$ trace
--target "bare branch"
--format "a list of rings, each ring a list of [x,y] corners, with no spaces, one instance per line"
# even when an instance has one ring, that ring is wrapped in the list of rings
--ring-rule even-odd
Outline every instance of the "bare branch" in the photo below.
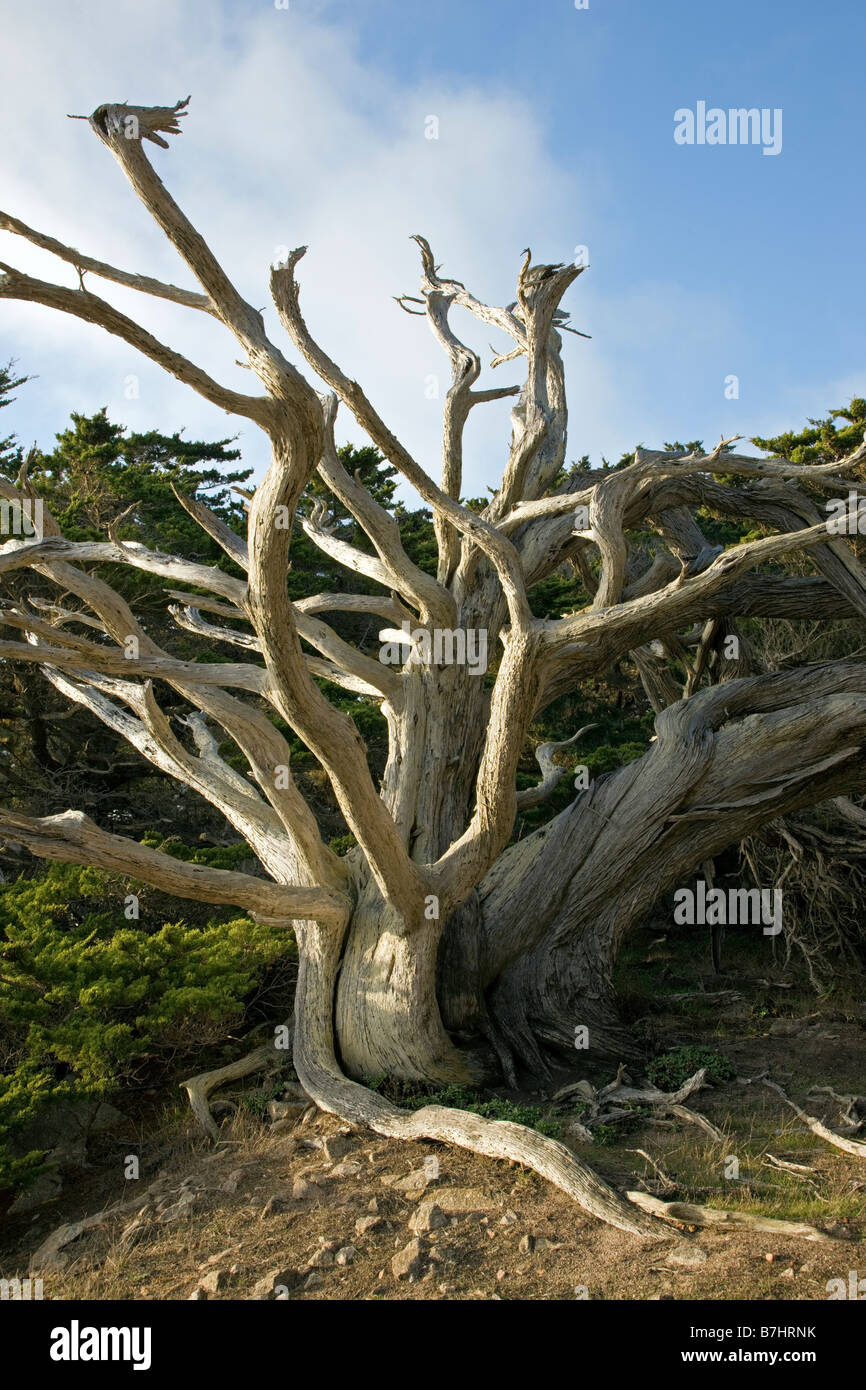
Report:
[[[299,248],[290,254],[285,264],[271,271],[271,290],[281,321],[295,344],[316,372],[350,409],[358,422],[381,452],[397,467],[431,507],[454,522],[458,530],[472,537],[497,568],[514,626],[526,626],[531,618],[519,556],[513,546],[489,524],[442,492],[385,425],[358,384],[350,380],[312,339],[300,311],[294,268],[307,248]]]
[[[409,925],[419,920],[423,902],[420,873],[410,861],[398,829],[372,783],[364,745],[352,720],[326,700],[306,669],[285,578],[288,564],[290,532],[272,525],[278,506],[293,512],[300,494],[322,454],[322,438],[299,423],[293,427],[284,453],[275,453],[267,475],[252,500],[249,522],[250,569],[248,611],[261,642],[268,672],[268,698],[313,752],[327,772],[346,821],[362,847],[381,890],[404,909]]]
[[[108,103],[95,109],[89,125],[114,155],[138,196],[198,280],[222,321],[229,327],[246,352],[249,363],[272,398],[295,405],[314,396],[313,390],[267,337],[261,313],[251,307],[238,292],[208,246],[163,185],[144,152],[142,141],[147,139],[168,148],[158,131],[179,134],[178,118],[185,115],[189,97],[172,108],[150,108]]]
[[[0,229],[19,236],[74,266],[79,273],[90,272],[102,278],[136,290],[217,316],[213,306],[207,296],[194,291],[185,290],[150,277],[122,270],[83,254],[76,249],[68,247],[55,238],[34,230],[18,219],[0,211]]]
[[[568,739],[543,743],[536,748],[535,756],[542,773],[541,781],[534,787],[517,792],[517,810],[527,810],[541,804],[550,796],[568,770],[554,763],[553,759],[555,754],[570,746],[590,730],[597,728],[598,724],[589,724],[584,726]]]
[[[36,856],[64,862],[82,863],[139,879],[180,897],[220,904],[229,904],[257,914],[261,919],[287,925],[294,920],[309,919],[337,923],[345,918],[349,901],[325,888],[286,887],[234,871],[222,870],[174,859],[170,855],[101,830],[81,812],[68,811],[56,816],[33,818],[9,811],[0,811],[0,835],[25,844]]]
[[[419,234],[412,237],[420,247],[423,271],[421,287],[428,319],[435,336],[446,352],[450,363],[452,380],[446,398],[443,415],[442,470],[441,488],[454,500],[459,500],[462,484],[463,431],[473,404],[519,393],[518,386],[473,393],[472,387],[481,371],[479,356],[457,338],[448,321],[449,308],[463,285],[439,278],[429,243]],[[434,521],[439,549],[439,580],[448,584],[459,559],[459,534],[449,522],[437,512]]]
[[[246,542],[206,506],[196,498],[182,492],[172,483],[172,492],[185,510],[221,547],[226,554],[245,572],[248,567],[248,555]]]
[[[410,560],[403,547],[398,522],[387,510],[379,505],[357,477],[352,479],[337,455],[334,436],[337,402],[336,396],[330,395],[324,399],[324,448],[318,472],[334,494],[352,514],[373,542],[381,563],[374,574],[362,567],[363,561],[349,565],[396,590],[419,608],[425,620],[439,626],[451,626],[456,617],[453,599],[445,587],[423,571]],[[362,552],[354,552],[353,560],[358,560]],[[312,539],[320,545],[318,537],[314,535]]]
[[[42,540],[24,541],[10,540],[0,547],[0,573],[28,567],[38,568],[49,562],[60,560],[77,562],[120,563],[210,590],[241,606],[246,599],[246,584],[215,568],[151,551],[144,546],[134,542],[71,542],[55,535]]]
[[[0,262],[0,298],[40,303],[101,327],[114,336],[119,337],[210,402],[229,413],[237,414],[254,421],[267,430],[274,412],[268,398],[246,396],[220,385],[185,357],[163,344],[141,326],[105,301],[83,289],[75,290],[36,279]]]
[[[398,706],[401,699],[401,679],[380,663],[372,661],[343,640],[328,626],[299,612],[296,617],[299,635],[313,645],[329,659],[323,662],[308,656],[303,657],[310,674],[323,676],[346,689],[378,699],[386,699]],[[263,649],[259,638],[249,634],[208,623],[200,617],[195,607],[176,608],[173,604],[168,610],[179,626],[194,633],[261,653]]]

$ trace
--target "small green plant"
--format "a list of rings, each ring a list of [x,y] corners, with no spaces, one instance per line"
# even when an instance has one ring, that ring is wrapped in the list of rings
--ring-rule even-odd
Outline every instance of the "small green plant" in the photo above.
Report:
[[[729,1058],[708,1048],[694,1045],[685,1045],[652,1059],[647,1068],[647,1076],[651,1083],[664,1091],[675,1091],[700,1069],[706,1069],[707,1080],[711,1083],[721,1083],[734,1077],[735,1069]]]
[[[616,1141],[617,1133],[616,1128],[611,1125],[601,1124],[593,1127],[592,1131],[594,1142],[599,1145],[606,1146],[612,1145]]]
[[[280,1070],[272,1080],[266,1085],[248,1093],[241,1097],[241,1105],[250,1113],[258,1118],[263,1118],[267,1111],[268,1103],[281,1099],[285,1087],[288,1068]]]

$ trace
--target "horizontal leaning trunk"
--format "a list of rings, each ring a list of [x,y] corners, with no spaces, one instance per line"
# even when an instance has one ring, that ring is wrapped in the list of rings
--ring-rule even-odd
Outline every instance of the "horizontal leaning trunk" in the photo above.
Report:
[[[573,332],[560,300],[585,267],[534,264],[526,251],[514,302],[503,308],[481,302],[460,281],[444,279],[422,236],[420,298],[401,296],[401,307],[424,316],[449,361],[439,485],[388,428],[365,393],[319,346],[301,315],[297,249],[271,271],[270,289],[279,324],[326,394],[290,363],[151,166],[143,142],[167,148],[188,102],[169,107],[99,106],[89,122],[200,287],[189,290],[114,268],[0,212],[0,226],[78,269],[80,289],[40,281],[8,265],[0,266],[0,297],[41,304],[107,330],[197,392],[214,407],[253,422],[269,439],[272,463],[250,501],[246,539],[194,496],[175,495],[231,562],[225,570],[121,540],[68,542],[46,509],[42,534],[0,546],[0,575],[28,568],[57,587],[57,602],[15,603],[1,617],[17,639],[0,641],[0,659],[37,663],[57,689],[108,725],[162,772],[202,794],[251,845],[266,878],[192,866],[108,832],[73,812],[39,820],[0,811],[0,832],[47,857],[99,865],[203,901],[226,903],[297,931],[300,965],[294,1036],[296,1072],[316,1104],[395,1137],[427,1137],[530,1164],[603,1219],[637,1234],[659,1235],[660,1224],[604,1184],[561,1145],[532,1131],[433,1105],[407,1115],[359,1082],[374,1076],[436,1082],[545,1076],[547,1048],[569,1046],[575,1024],[585,1024],[598,1051],[622,1048],[610,981],[619,943],[660,894],[718,849],[786,811],[865,785],[866,667],[838,663],[775,675],[752,675],[746,652],[724,652],[739,617],[866,616],[866,576],[849,541],[829,531],[816,499],[846,495],[866,457],[866,442],[844,459],[805,465],[738,455],[724,439],[712,452],[638,449],[627,468],[567,472],[562,332]],[[510,845],[519,806],[540,806],[566,772],[554,757],[579,736],[538,747],[539,785],[517,793],[517,768],[534,720],[554,702],[631,654],[657,716],[657,740],[641,760],[592,786],[540,831]],[[85,274],[203,313],[233,336],[260,394],[230,390],[84,285]],[[397,517],[344,468],[334,439],[341,408],[430,508],[438,558],[435,577],[409,556]],[[183,660],[157,644],[97,567],[120,564],[171,580],[178,628],[243,653],[241,661]],[[483,510],[461,504],[464,424],[474,407],[515,397],[499,486]],[[287,726],[319,763],[357,846],[343,859],[331,851],[292,774]],[[290,602],[291,537],[297,524],[320,551],[366,581],[365,593],[321,592]],[[455,305],[512,344],[491,363],[523,362],[523,385],[479,388],[480,355],[457,338],[448,318]],[[387,767],[377,787],[355,722],[324,694],[322,679],[380,707],[388,724]],[[322,615],[361,612],[409,635],[412,657],[389,664],[344,638]],[[529,594],[567,562],[581,575],[581,606],[555,620],[536,617]],[[704,506],[768,533],[726,549],[708,544],[694,514]],[[484,634],[490,676],[440,661],[445,635]],[[0,497],[20,507],[36,499],[24,468],[16,484],[0,478]],[[779,576],[780,560],[807,551],[820,577]],[[154,692],[166,685],[187,713],[179,736]],[[361,547],[340,532],[339,507],[366,539]],[[190,1086],[198,1113],[206,1112],[207,1077]],[[219,753],[227,738],[247,764],[242,771]],[[334,508],[309,492],[315,474]],[[654,531],[658,552],[649,556],[643,538]]]
[[[811,671],[737,681],[669,708],[656,720],[657,739],[648,755],[596,784],[550,825],[504,855],[485,880],[480,899],[485,932],[482,973],[491,1012],[520,1060],[539,1077],[548,1074],[542,1043],[559,1051],[574,1048],[577,1028],[588,1030],[580,1042],[595,1055],[621,1059],[638,1054],[618,1018],[612,978],[619,948],[664,892],[685,884],[705,861],[783,814],[816,804],[844,786],[863,787],[863,769],[839,754],[840,746],[861,747],[866,736],[866,680],[861,666],[833,665]],[[541,901],[547,910],[536,914],[531,943],[518,924]]]

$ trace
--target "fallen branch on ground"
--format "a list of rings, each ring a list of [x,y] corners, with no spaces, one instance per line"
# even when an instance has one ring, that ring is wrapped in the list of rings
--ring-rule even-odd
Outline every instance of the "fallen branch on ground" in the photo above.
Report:
[[[825,1242],[832,1238],[809,1224],[792,1222],[737,1211],[721,1210],[683,1202],[666,1202],[643,1192],[629,1191],[626,1195],[634,1203],[653,1215],[670,1222],[703,1227],[735,1227],[755,1230],[783,1236],[797,1237],[814,1242]]]
[[[812,1132],[834,1146],[857,1157],[866,1158],[866,1143],[852,1140],[836,1134],[815,1117],[808,1115],[789,1098],[781,1086],[771,1080],[765,1075],[752,1078],[738,1078],[741,1084],[746,1085],[760,1083],[775,1092],[784,1102]]]

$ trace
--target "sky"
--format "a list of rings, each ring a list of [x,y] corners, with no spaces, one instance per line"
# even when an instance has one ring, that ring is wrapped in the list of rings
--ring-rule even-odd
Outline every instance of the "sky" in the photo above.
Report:
[[[573,325],[592,337],[565,339],[569,405],[568,458],[615,459],[639,443],[775,434],[866,394],[862,61],[866,24],[863,0],[724,0],[535,0],[287,0],[91,0],[42,0],[35,6],[0,0],[0,83],[5,119],[0,161],[0,208],[94,257],[191,287],[191,277],[85,122],[66,120],[112,100],[159,106],[192,94],[189,114],[167,152],[147,146],[157,172],[285,349],[267,289],[268,265],[292,246],[310,247],[299,268],[302,309],[318,342],[363,386],[386,421],[428,471],[438,477],[441,409],[448,367],[424,320],[403,315],[393,296],[417,291],[420,264],[411,233],[427,235],[442,270],[491,303],[511,303],[524,247],[540,262],[589,261],[564,298]],[[107,407],[111,419],[135,429],[185,430],[190,438],[237,437],[246,463],[262,475],[267,444],[250,423],[217,410],[102,330],[37,306],[1,300],[0,356],[33,377],[1,419],[3,430],[48,449],[72,413]],[[88,285],[229,386],[251,389],[230,335],[206,316],[90,279]],[[479,495],[500,477],[510,436],[508,401],[477,406],[467,426],[464,495]],[[483,356],[481,386],[518,384],[520,362],[486,367],[503,341],[459,311],[452,323]],[[763,143],[700,142],[706,123],[736,107],[766,112]],[[0,260],[61,284],[78,283],[70,267],[1,232]],[[353,419],[341,410],[337,441],[365,442]],[[686,128],[693,114],[695,143],[678,143]]]

